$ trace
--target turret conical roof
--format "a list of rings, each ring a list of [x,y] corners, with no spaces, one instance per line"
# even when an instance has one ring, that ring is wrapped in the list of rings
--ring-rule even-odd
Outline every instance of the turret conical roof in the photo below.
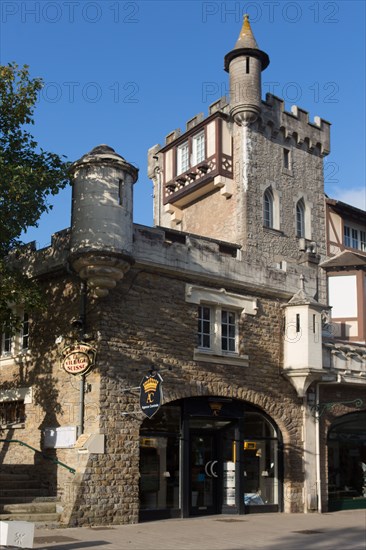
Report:
[[[243,24],[237,41],[234,47],[225,57],[225,69],[228,73],[230,63],[233,59],[239,56],[252,56],[258,58],[261,62],[261,66],[262,72],[269,64],[269,57],[264,51],[260,50],[254,37],[250,24],[248,14],[245,14]]]
[[[242,27],[240,32],[239,37],[234,48],[234,49],[245,48],[259,49],[251,28],[249,20],[249,15],[245,13]]]

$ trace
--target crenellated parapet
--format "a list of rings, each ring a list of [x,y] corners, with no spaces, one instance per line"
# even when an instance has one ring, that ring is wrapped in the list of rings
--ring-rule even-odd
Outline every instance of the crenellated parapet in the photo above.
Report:
[[[165,211],[173,216],[177,214],[177,210],[185,206],[194,200],[216,189],[220,189],[221,194],[226,197],[231,196],[232,192],[230,183],[233,178],[233,154],[232,137],[228,123],[229,105],[224,96],[209,106],[209,114],[205,119],[203,113],[198,114],[187,121],[185,131],[176,129],[167,135],[163,147],[155,146],[149,150],[148,161],[148,174],[157,187],[156,196],[160,193],[159,205],[164,207]]]
[[[322,156],[327,156],[330,152],[330,129],[331,123],[317,116],[314,117],[314,122],[309,121],[309,112],[295,105],[291,107],[291,112],[285,110],[285,105],[284,100],[272,94],[266,93],[266,101],[262,101],[262,105],[260,119],[258,123],[260,130],[264,132],[268,129],[273,137],[282,132],[285,139],[292,138],[295,140],[296,145],[301,146],[305,144],[310,152],[317,148]]]

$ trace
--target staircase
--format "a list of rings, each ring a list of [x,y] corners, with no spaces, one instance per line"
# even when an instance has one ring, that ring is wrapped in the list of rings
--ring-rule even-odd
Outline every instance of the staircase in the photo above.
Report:
[[[50,491],[42,483],[40,476],[37,476],[34,471],[34,465],[6,465],[0,466],[0,521],[7,521],[15,520],[29,521],[38,524],[47,525],[52,524],[55,526],[58,524],[60,515],[57,511],[57,507],[58,499],[54,496],[50,496]]]

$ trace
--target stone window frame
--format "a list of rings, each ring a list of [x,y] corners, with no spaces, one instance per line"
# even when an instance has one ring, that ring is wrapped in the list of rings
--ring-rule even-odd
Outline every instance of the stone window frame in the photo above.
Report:
[[[306,193],[297,193],[294,197],[294,205],[293,209],[294,217],[293,215],[294,223],[294,232],[295,236],[299,239],[304,238],[308,241],[312,241],[312,227],[311,218],[312,214],[313,204],[307,197]],[[304,210],[304,234],[301,238],[298,234],[297,227],[297,207],[301,200],[303,202]]]
[[[303,198],[301,198],[296,204],[296,236],[299,238],[305,238],[305,221],[306,209],[305,204]]]
[[[20,387],[6,390],[0,390],[0,409],[4,409],[6,414],[6,404],[9,404],[9,408],[16,408],[17,402],[24,410],[24,417],[17,422],[10,422],[3,424],[2,422],[0,425],[1,428],[25,428],[26,410],[26,405],[32,403],[33,399],[33,392],[32,387]]]
[[[239,321],[247,315],[256,315],[258,310],[257,299],[228,292],[224,288],[218,289],[186,284],[185,295],[186,302],[194,304],[198,306],[209,306],[214,313],[215,323],[217,325],[217,320],[221,320],[221,310],[236,312],[237,334],[237,343],[236,352],[232,352],[221,349],[221,328],[217,331],[217,326],[213,338],[213,343],[210,349],[195,347],[193,353],[193,359],[197,361],[225,364],[233,364],[243,366],[249,366],[249,356],[241,353],[240,342]]]
[[[263,225],[264,229],[270,229],[280,231],[280,193],[277,189],[277,187],[274,182],[268,182],[261,188],[262,194],[262,213]],[[264,205],[265,197],[267,193],[271,193],[272,201],[272,225],[266,225],[264,215]]]
[[[293,155],[292,148],[289,146],[284,145],[282,149],[282,174],[290,176],[293,176]],[[288,166],[285,165],[286,159],[287,159]]]

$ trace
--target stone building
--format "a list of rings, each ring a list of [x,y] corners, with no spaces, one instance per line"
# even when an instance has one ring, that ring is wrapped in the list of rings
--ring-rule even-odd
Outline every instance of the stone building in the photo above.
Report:
[[[151,519],[226,513],[307,512],[366,505],[366,490],[362,468],[365,463],[366,341],[344,342],[341,333],[333,333],[329,314],[326,272],[327,253],[323,161],[330,148],[330,124],[317,117],[310,123],[307,112],[297,107],[286,113],[282,100],[270,94],[261,100],[261,73],[269,63],[269,56],[258,48],[246,16],[237,43],[224,59],[230,79],[231,100],[222,98],[210,106],[209,115],[192,117],[183,133],[175,131],[149,150],[148,171],[154,185],[154,228],[132,224],[133,185],[139,176],[136,169],[109,146],[99,145],[72,165],[73,195],[71,228],[54,235],[50,248],[36,251],[30,244],[17,261],[41,283],[48,306],[42,312],[19,312],[23,317],[23,331],[15,336],[3,333],[0,363],[2,432],[1,466],[2,476],[32,474],[40,493],[55,497],[61,522],[72,525],[128,523]],[[2,488],[2,506],[11,495]]]

